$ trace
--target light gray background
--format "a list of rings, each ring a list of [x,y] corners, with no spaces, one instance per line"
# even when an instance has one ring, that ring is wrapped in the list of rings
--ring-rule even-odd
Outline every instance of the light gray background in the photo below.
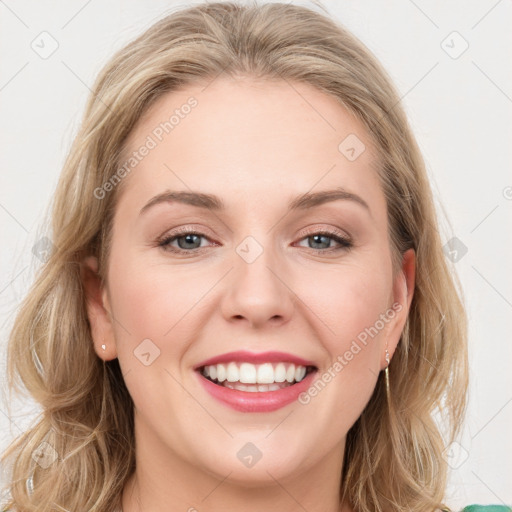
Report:
[[[376,54],[396,83],[426,161],[440,213],[445,212],[443,243],[455,236],[467,247],[467,253],[453,266],[460,275],[466,295],[470,324],[470,355],[471,373],[470,404],[463,436],[446,454],[453,468],[446,502],[455,508],[471,503],[512,503],[512,380],[511,363],[512,297],[511,268],[512,254],[512,176],[510,172],[512,131],[512,58],[511,0],[451,1],[396,0],[387,2],[327,0],[322,4]],[[148,5],[136,0],[31,1],[0,0],[0,128],[1,132],[0,179],[1,272],[0,277],[0,382],[5,390],[5,347],[17,306],[27,290],[39,261],[30,250],[40,236],[38,231],[95,76],[113,52],[140,33],[164,13],[189,4],[182,2],[155,0]],[[41,409],[29,399],[12,401],[10,418],[4,389],[4,401],[0,403],[0,451],[35,418]],[[43,59],[31,46],[51,48],[49,36],[40,34],[46,30],[58,43],[57,51]],[[319,10],[312,3],[299,2]]]

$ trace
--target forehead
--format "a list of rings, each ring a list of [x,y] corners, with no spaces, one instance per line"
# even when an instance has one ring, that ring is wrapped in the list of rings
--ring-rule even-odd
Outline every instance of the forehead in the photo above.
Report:
[[[136,164],[123,183],[123,194],[140,201],[165,189],[198,190],[225,197],[227,203],[235,199],[234,192],[245,201],[253,195],[271,197],[277,193],[290,198],[305,192],[340,186],[365,196],[370,202],[383,201],[375,169],[376,162],[372,142],[362,123],[345,109],[337,99],[307,84],[290,82],[218,78],[206,85],[194,85],[165,94],[157,100],[139,122],[128,139],[123,159],[127,161],[139,152]]]

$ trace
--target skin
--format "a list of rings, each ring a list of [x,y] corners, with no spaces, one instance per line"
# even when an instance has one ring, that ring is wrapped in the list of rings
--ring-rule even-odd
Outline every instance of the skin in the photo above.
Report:
[[[106,283],[97,278],[97,260],[92,256],[83,261],[83,279],[88,297],[87,305],[96,353],[106,361],[118,357],[135,409],[137,469],[123,492],[123,511],[164,510],[212,512],[225,511],[297,511],[299,505],[310,512],[350,512],[350,506],[339,507],[339,489],[346,435],[371,397],[379,372],[386,367],[385,348],[392,356],[405,323],[414,290],[414,251],[405,253],[401,270],[393,276],[385,199],[377,177],[371,141],[362,124],[331,97],[307,85],[258,81],[249,78],[217,79],[206,88],[198,85],[162,96],[142,118],[128,140],[128,152],[138,149],[153,129],[193,95],[199,103],[125,178],[115,214]],[[396,302],[403,306],[307,406],[296,402],[271,413],[240,413],[214,400],[201,386],[192,366],[210,357],[242,348],[257,352],[279,349],[316,362],[321,376],[365,328],[372,325]],[[149,199],[167,190],[193,190],[218,195],[227,204],[226,212],[216,212],[177,203],[160,203],[139,214]],[[369,211],[352,200],[337,200],[306,211],[287,212],[286,203],[300,194],[341,187],[360,196],[369,206]],[[180,239],[186,255],[178,255],[158,246],[157,239],[181,226],[206,235],[196,243]],[[355,161],[349,161],[337,148],[346,135],[355,133],[367,148]],[[160,349],[160,355],[147,367],[133,353],[142,340],[149,338]],[[263,253],[250,265],[235,250],[248,235],[261,245]],[[259,462],[249,469],[237,458],[238,450],[250,441],[263,453]],[[326,229],[338,231],[352,239],[354,246],[345,250],[333,239],[311,239],[312,235]],[[179,249],[179,239],[170,244]]]

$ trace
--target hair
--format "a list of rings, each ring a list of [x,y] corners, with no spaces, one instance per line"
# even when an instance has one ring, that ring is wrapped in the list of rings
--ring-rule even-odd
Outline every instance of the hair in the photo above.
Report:
[[[100,72],[86,106],[84,117],[63,167],[52,205],[52,250],[40,270],[15,319],[8,343],[8,382],[10,391],[25,388],[44,410],[36,422],[9,445],[1,460],[12,460],[7,508],[23,511],[78,510],[111,511],[119,506],[124,485],[135,468],[133,402],[124,382],[117,359],[106,362],[95,355],[80,270],[84,256],[93,255],[99,258],[99,275],[104,280],[111,239],[112,221],[121,187],[116,187],[101,200],[94,192],[116,174],[129,134],[154,102],[166,93],[209,81],[220,75],[307,84],[337,99],[342,106],[362,121],[376,148],[376,168],[386,200],[393,271],[398,271],[403,253],[412,247],[416,254],[415,290],[407,320],[389,368],[390,396],[388,400],[382,371],[368,404],[347,435],[340,495],[358,512],[393,511],[430,511],[445,507],[443,503],[448,469],[442,451],[458,436],[466,407],[467,379],[466,317],[459,280],[445,259],[432,194],[425,165],[392,82],[373,54],[355,37],[329,17],[302,6],[278,3],[245,5],[219,2],[198,5],[170,13],[116,53]],[[36,464],[34,453],[43,449],[57,457],[53,464]]]

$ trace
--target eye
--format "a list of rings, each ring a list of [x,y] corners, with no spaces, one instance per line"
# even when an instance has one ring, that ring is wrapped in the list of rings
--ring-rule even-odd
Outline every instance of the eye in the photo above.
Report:
[[[210,240],[204,233],[194,231],[189,228],[186,228],[169,234],[158,240],[157,244],[165,250],[171,252],[178,254],[196,254],[203,251],[206,247],[201,245],[201,239]],[[347,250],[353,246],[352,242],[340,232],[327,230],[308,234],[300,240],[306,240],[312,243],[313,247],[308,248],[318,253],[329,253],[334,251]],[[331,241],[335,242],[337,246],[331,248]]]
[[[309,234],[301,240],[306,240],[314,246],[308,247],[316,252],[321,253],[344,250],[350,249],[353,245],[351,241],[345,236],[343,234],[336,231],[331,231],[327,230],[327,231],[316,232]],[[333,241],[339,246],[331,247],[331,241]]]
[[[201,247],[201,238],[207,238],[205,234],[187,229],[185,229],[178,232],[171,233],[158,241],[158,245],[168,251],[178,253],[185,253],[198,252],[198,249],[202,249],[205,247]],[[177,243],[177,247],[172,245],[175,241]]]

